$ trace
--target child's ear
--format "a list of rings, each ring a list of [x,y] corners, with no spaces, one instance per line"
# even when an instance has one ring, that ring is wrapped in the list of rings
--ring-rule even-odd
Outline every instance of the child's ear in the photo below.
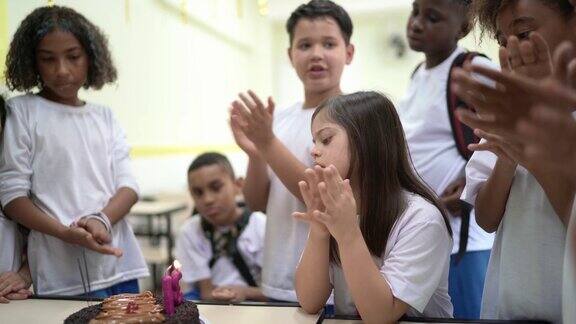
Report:
[[[348,65],[352,62],[354,55],[355,52],[355,48],[353,44],[351,43],[349,43],[346,47],[346,64]]]

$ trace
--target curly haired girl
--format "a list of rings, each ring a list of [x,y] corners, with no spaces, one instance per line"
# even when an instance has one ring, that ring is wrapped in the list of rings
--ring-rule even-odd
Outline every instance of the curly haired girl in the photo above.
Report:
[[[100,30],[80,14],[69,8],[53,6],[37,8],[25,18],[14,35],[7,58],[6,80],[9,88],[28,93],[8,100],[7,105],[9,110],[4,131],[4,139],[0,160],[0,201],[7,216],[31,230],[28,240],[28,256],[35,293],[41,294],[79,295],[87,291],[78,270],[78,260],[85,257],[91,283],[88,288],[90,296],[103,297],[122,292],[135,292],[139,290],[137,279],[148,275],[147,267],[133,233],[124,217],[137,200],[138,186],[130,171],[129,149],[124,133],[109,108],[84,101],[77,96],[81,87],[99,89],[105,84],[116,80],[116,73],[105,37]]]

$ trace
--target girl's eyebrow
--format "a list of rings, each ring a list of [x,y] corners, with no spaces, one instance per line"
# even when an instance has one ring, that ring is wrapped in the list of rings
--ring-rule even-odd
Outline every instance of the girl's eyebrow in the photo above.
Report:
[[[515,27],[520,24],[525,23],[531,23],[535,21],[535,18],[526,16],[516,17],[509,25],[509,28],[511,28]]]
[[[329,126],[325,126],[323,127],[314,134],[314,137],[317,137],[318,136],[325,131],[334,127]]]
[[[40,53],[44,53],[51,54],[55,52],[47,49],[39,48],[38,49],[37,51]],[[66,52],[70,52],[78,50],[81,50],[81,47],[79,46],[75,46],[70,48],[69,48],[64,51]]]

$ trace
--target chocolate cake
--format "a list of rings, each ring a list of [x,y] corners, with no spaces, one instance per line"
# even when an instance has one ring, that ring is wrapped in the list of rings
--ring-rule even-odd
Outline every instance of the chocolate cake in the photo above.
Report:
[[[99,304],[87,307],[69,316],[64,322],[65,324],[88,323],[98,324],[104,323],[185,323],[200,324],[199,313],[198,309],[195,303],[189,301],[185,301],[175,309],[175,314],[171,316],[166,315],[163,310],[161,297],[155,298],[151,292],[145,292],[141,294],[126,294],[113,296],[105,300]]]

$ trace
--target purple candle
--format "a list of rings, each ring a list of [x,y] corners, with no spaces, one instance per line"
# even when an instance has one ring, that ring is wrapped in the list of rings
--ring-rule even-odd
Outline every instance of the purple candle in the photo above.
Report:
[[[173,315],[175,310],[174,301],[173,281],[171,276],[168,271],[162,278],[162,286],[163,298],[163,302],[165,313],[169,316]]]
[[[181,264],[176,260],[175,259],[171,268],[172,287],[173,291],[173,298],[175,306],[176,306],[180,305],[183,301],[183,295],[180,288],[180,281],[182,277],[182,274],[180,270],[181,268]]]

